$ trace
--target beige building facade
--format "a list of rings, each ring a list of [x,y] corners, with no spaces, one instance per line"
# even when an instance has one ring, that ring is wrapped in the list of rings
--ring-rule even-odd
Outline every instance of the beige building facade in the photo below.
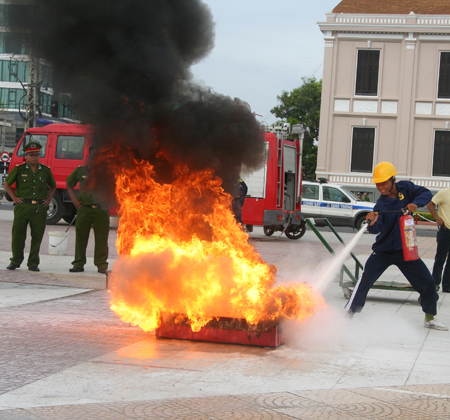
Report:
[[[343,0],[327,17],[326,22],[319,22],[319,26],[324,35],[325,45],[317,169],[317,177],[326,177],[328,181],[348,185],[355,191],[370,190],[373,199],[375,190],[371,180],[371,175],[376,164],[382,161],[391,161],[398,171],[397,178],[410,180],[434,191],[450,187],[450,1],[431,0],[424,4],[420,1],[364,0]]]

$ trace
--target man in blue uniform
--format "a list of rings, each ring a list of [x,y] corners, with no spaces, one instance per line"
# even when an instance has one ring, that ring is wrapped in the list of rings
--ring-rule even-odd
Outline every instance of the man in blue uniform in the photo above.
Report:
[[[425,206],[430,202],[432,195],[428,189],[416,185],[409,181],[403,181],[395,182],[396,169],[390,162],[381,162],[375,168],[372,181],[380,192],[381,196],[374,207],[374,211],[369,213],[366,218],[368,222],[368,232],[378,235],[372,247],[373,251],[366,263],[361,277],[355,287],[352,295],[345,308],[351,316],[356,312],[360,312],[364,306],[368,291],[390,265],[396,265],[419,294],[422,309],[425,314],[424,326],[428,328],[448,331],[447,327],[433,319],[437,312],[437,297],[434,279],[422,260],[404,261],[403,254],[399,220],[402,215],[399,211],[406,209],[410,212],[414,212],[419,207]]]
[[[38,267],[40,261],[39,252],[46,225],[47,209],[56,191],[56,182],[49,167],[39,163],[41,147],[40,143],[32,142],[23,147],[27,162],[13,168],[4,183],[6,190],[15,204],[11,246],[13,255],[7,269],[12,270],[19,268],[24,259],[24,250],[28,224],[30,225],[31,239],[28,267],[29,271],[40,271]],[[15,183],[17,185],[14,193],[11,186]],[[51,192],[46,191],[48,185]]]

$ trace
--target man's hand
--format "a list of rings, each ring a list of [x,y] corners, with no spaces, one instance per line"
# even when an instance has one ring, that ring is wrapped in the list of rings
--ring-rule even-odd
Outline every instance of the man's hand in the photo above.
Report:
[[[51,199],[48,198],[43,200],[43,205],[47,207],[48,207],[51,202]]]
[[[74,197],[74,199],[72,199],[72,201],[74,205],[77,210],[80,209],[81,209],[82,205],[78,199]]]
[[[411,213],[415,212],[417,210],[418,206],[412,203],[409,204],[407,204],[406,209]]]
[[[10,194],[11,198],[15,204],[22,204],[23,202],[23,198],[15,196]]]
[[[371,212],[367,214],[366,219],[366,220],[370,222],[369,225],[372,226],[375,224],[378,219],[378,212]]]

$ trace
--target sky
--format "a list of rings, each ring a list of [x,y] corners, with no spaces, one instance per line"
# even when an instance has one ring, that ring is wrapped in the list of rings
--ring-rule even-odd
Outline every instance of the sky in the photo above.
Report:
[[[326,22],[326,13],[330,12],[341,0],[204,0],[211,10],[215,24],[215,46],[209,55],[191,68],[195,81],[212,88],[215,92],[246,101],[250,106],[253,113],[263,115],[257,119],[272,124],[277,120],[270,110],[278,104],[277,97],[284,91],[291,91],[302,84],[302,77],[314,77],[318,80],[322,78],[322,68],[324,53],[324,44],[323,35],[316,22]]]

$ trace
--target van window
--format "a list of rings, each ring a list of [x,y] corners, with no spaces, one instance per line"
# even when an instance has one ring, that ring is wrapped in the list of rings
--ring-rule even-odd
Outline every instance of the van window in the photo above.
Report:
[[[344,193],[338,189],[337,188],[324,186],[323,189],[323,199],[327,201],[343,202],[347,202],[349,201],[348,197],[346,197]]]
[[[303,185],[302,193],[302,197],[305,199],[313,199],[318,200],[319,198],[319,186],[317,185]]]
[[[83,154],[85,143],[85,136],[81,136],[60,135],[58,138],[56,150],[56,159],[83,160]]]
[[[41,157],[45,159],[46,153],[46,149],[48,137],[47,135],[27,134],[24,138],[18,150],[17,155],[19,157],[24,157],[25,155],[23,148],[27,144],[34,142],[40,143],[42,147],[41,152]]]

